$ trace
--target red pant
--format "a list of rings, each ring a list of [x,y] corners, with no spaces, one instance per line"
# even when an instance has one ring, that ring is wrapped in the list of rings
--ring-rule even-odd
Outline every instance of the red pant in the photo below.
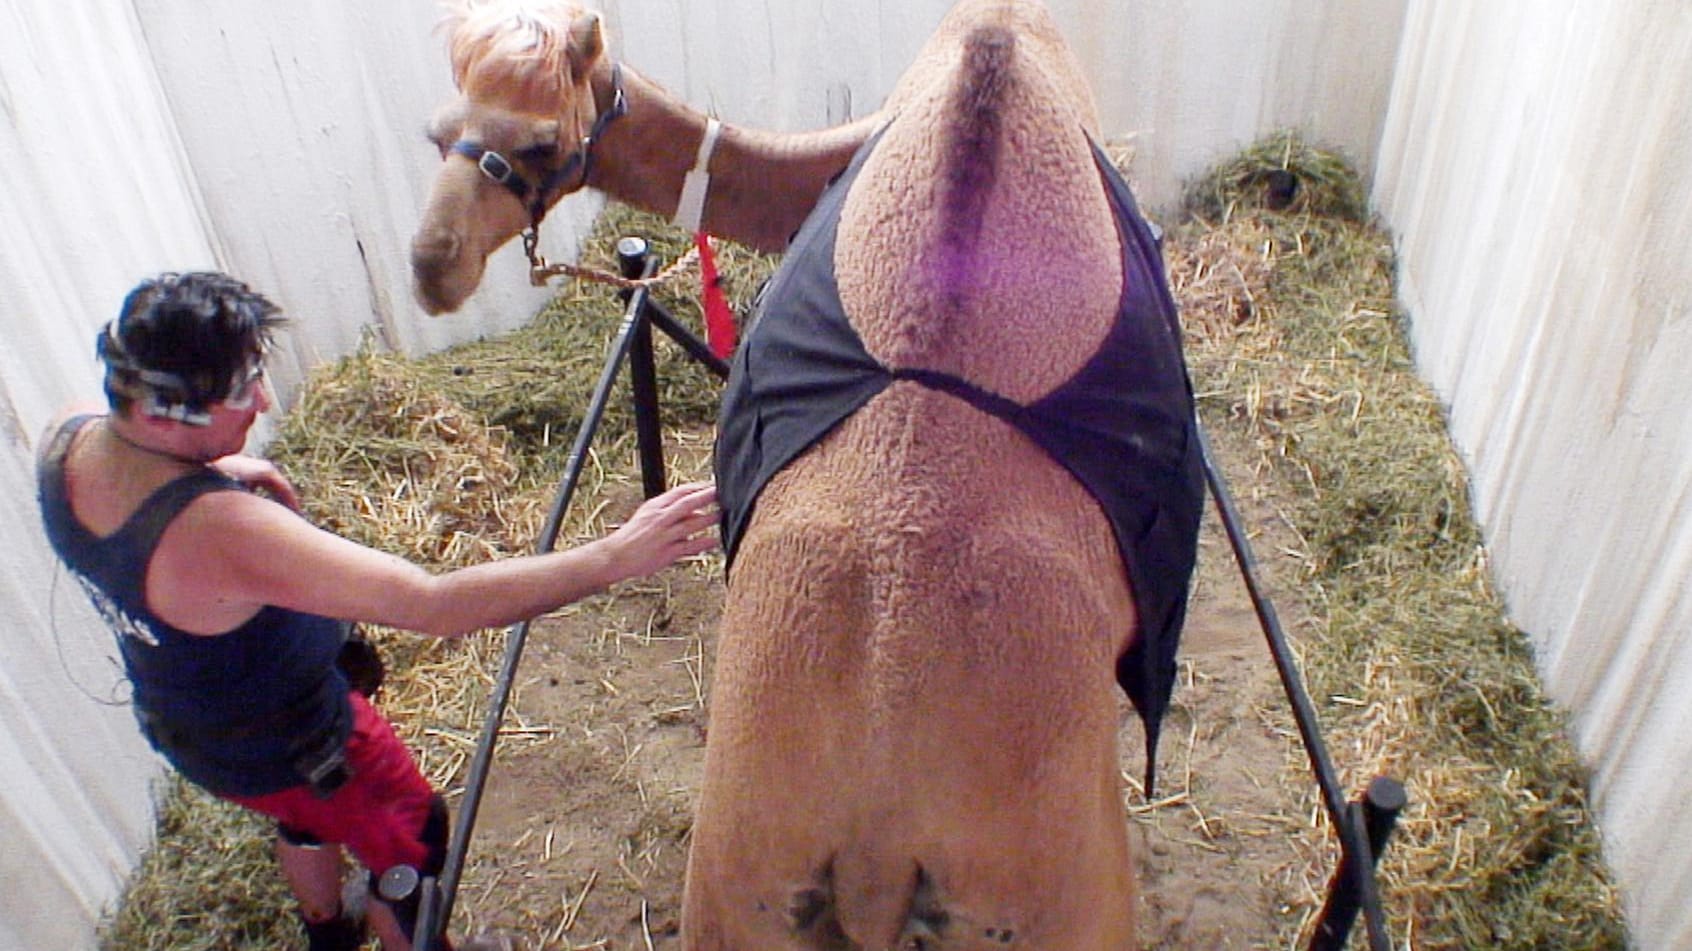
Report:
[[[354,724],[344,753],[353,776],[328,799],[320,798],[305,784],[258,797],[225,797],[322,842],[344,844],[365,867],[378,876],[392,866],[404,864],[424,870],[430,857],[431,846],[421,839],[435,793],[390,725],[360,693],[350,693]]]

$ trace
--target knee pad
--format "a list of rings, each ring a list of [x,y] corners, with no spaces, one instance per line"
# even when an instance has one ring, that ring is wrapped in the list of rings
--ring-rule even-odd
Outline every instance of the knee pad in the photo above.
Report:
[[[450,810],[441,794],[436,794],[431,797],[429,811],[418,839],[429,849],[421,872],[425,875],[439,876],[444,867],[448,849],[450,832]]]

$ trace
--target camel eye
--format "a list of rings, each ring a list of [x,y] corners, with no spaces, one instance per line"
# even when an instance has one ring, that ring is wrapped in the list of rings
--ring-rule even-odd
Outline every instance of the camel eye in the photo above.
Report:
[[[550,160],[558,154],[557,144],[549,143],[525,147],[512,153],[514,157],[520,160],[543,162]]]
[[[424,129],[424,138],[437,149],[440,156],[444,161],[450,149],[449,139],[442,128],[432,123]]]

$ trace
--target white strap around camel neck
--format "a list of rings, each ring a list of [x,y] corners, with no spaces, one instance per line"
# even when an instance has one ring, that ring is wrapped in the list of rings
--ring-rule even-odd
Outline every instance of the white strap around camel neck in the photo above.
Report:
[[[714,117],[708,119],[704,135],[700,144],[694,167],[686,174],[680,199],[672,223],[691,233],[699,232],[702,222],[703,210],[710,177],[707,169],[721,129],[721,123]]]

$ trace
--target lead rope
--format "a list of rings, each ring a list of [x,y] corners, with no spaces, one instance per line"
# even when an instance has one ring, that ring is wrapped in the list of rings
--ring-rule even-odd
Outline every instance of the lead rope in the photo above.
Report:
[[[700,229],[709,181],[708,166],[721,130],[721,123],[714,117],[710,117],[697,152],[694,166],[685,176],[683,189],[673,223],[694,235],[694,246],[658,273],[646,278],[631,279],[603,270],[568,264],[552,264],[538,254],[538,221],[523,233],[524,253],[531,263],[530,280],[533,286],[544,286],[551,278],[563,275],[629,289],[652,286],[669,280],[698,263],[702,254],[701,244],[709,253]],[[710,274],[702,275],[708,290],[716,278],[714,266],[707,265]]]
[[[661,284],[690,269],[699,261],[698,247],[692,247],[659,272],[649,277],[635,279],[625,278],[618,274],[595,268],[565,263],[552,263],[537,255],[531,255],[530,281],[533,286],[543,286],[556,276],[564,276],[606,284],[625,289],[633,289]],[[529,241],[525,235],[525,245]]]

